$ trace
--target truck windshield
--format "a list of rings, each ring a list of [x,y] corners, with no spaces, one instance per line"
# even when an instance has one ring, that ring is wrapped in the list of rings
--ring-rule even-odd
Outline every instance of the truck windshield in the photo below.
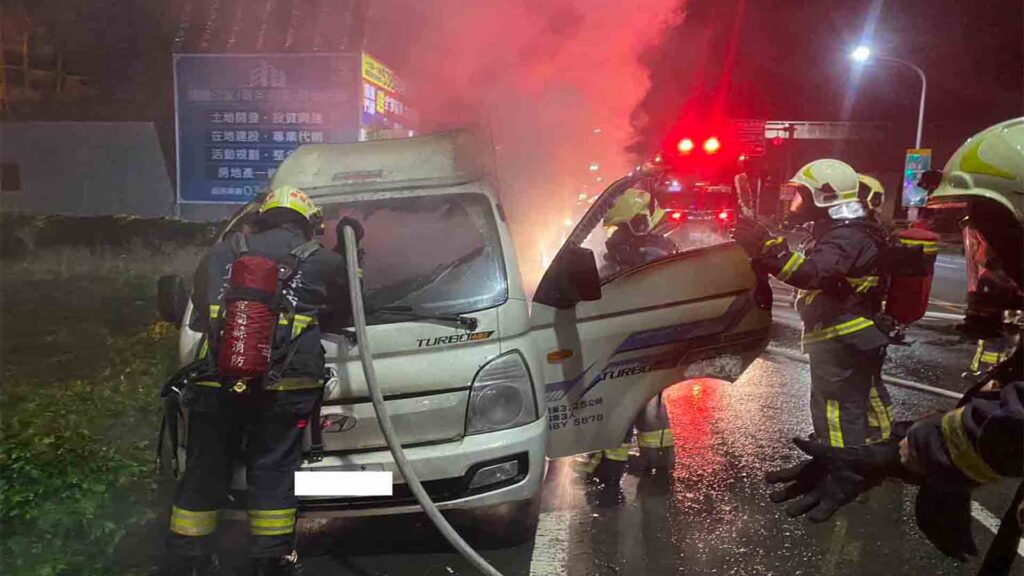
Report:
[[[355,218],[362,223],[366,233],[361,243],[364,290],[369,324],[409,321],[408,315],[398,315],[380,311],[384,307],[404,307],[427,314],[460,314],[497,306],[507,300],[507,282],[499,239],[490,200],[480,193],[457,193],[426,196],[412,196],[356,201],[323,205],[326,228],[322,243],[329,248],[337,247],[336,223],[343,217]]]

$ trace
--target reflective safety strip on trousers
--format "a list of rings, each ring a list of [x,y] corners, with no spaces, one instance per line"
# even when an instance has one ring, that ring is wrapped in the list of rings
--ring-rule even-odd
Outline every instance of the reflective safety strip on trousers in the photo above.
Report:
[[[214,533],[217,527],[220,510],[202,511],[192,511],[173,506],[170,522],[170,529],[173,533],[185,536],[191,536],[195,537],[208,535]]]
[[[975,355],[972,361],[969,369],[973,372],[977,372],[981,371],[981,365],[985,364],[993,366],[1006,359],[1001,351],[985,351],[986,341],[983,339],[979,339]]]
[[[962,420],[964,407],[962,407],[945,414],[942,420],[942,430],[946,445],[954,464],[967,476],[979,483],[986,484],[998,482],[1001,478],[981,457],[975,450],[967,436]]]
[[[856,293],[862,293],[866,292],[872,288],[878,286],[880,282],[880,276],[865,276],[860,278],[848,277],[846,279],[850,286],[854,288]]]
[[[216,381],[198,381],[194,383],[197,386],[213,388],[221,388],[221,383]]]
[[[861,317],[831,327],[804,334],[802,338],[802,343],[805,344],[826,340],[854,333],[875,325],[871,319]]]
[[[872,387],[869,392],[869,400],[874,414],[868,413],[868,424],[872,427],[872,420],[871,416],[875,416],[875,422],[874,426],[880,428],[881,436],[882,441],[888,439],[891,435],[891,423],[889,413],[881,399],[876,388]]]
[[[251,533],[255,536],[267,536],[286,535],[294,532],[297,509],[291,509],[269,510],[249,510],[248,514]]]
[[[785,282],[800,268],[806,259],[806,258],[801,252],[794,252],[782,269],[776,276],[778,280]]]
[[[323,380],[310,377],[290,377],[282,378],[275,382],[265,384],[263,389],[277,391],[312,389],[318,388],[323,386]]]
[[[765,249],[776,246],[782,244],[786,241],[784,237],[776,237],[768,240],[764,242],[764,247]]]
[[[938,252],[937,241],[904,239],[900,238],[900,243],[905,246],[921,246],[925,254],[935,254]]]
[[[833,447],[844,447],[843,437],[840,422],[840,408],[837,400],[826,400],[826,416],[829,433],[829,444]]]
[[[604,456],[613,461],[628,461],[630,445],[629,443],[622,443],[619,448],[609,449],[604,451]]]
[[[650,448],[654,449],[671,447],[674,446],[674,439],[672,429],[667,429],[644,432],[638,432],[638,444],[640,448]]]

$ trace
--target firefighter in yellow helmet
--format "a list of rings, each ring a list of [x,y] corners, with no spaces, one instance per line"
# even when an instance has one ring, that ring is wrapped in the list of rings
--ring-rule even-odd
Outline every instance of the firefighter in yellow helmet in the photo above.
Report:
[[[870,438],[869,415],[878,423],[881,438],[887,438],[891,431],[891,413],[880,377],[885,348],[889,342],[887,334],[877,327],[874,319],[881,311],[883,297],[879,258],[888,243],[884,230],[869,219],[866,207],[859,199],[860,181],[855,170],[846,163],[831,158],[808,163],[798,171],[788,184],[794,191],[787,219],[793,224],[812,223],[812,236],[808,245],[799,251],[789,251],[784,238],[772,236],[767,229],[748,219],[740,219],[733,236],[748,253],[756,270],[774,275],[779,280],[799,289],[796,306],[803,322],[802,346],[810,356],[811,386],[811,411],[814,435],[820,441],[836,447],[862,445]]]
[[[604,226],[614,229],[606,242],[607,253],[604,258],[618,270],[627,270],[675,253],[678,247],[657,229],[665,214],[651,194],[639,188],[630,188],[621,195],[603,219]],[[633,428],[627,434],[620,446],[591,454],[583,469],[587,480],[605,486],[617,486],[628,467],[629,453],[634,436],[639,447],[640,455],[639,463],[643,471],[650,474],[668,475],[674,462],[674,440],[662,394],[650,400],[637,415]]]
[[[619,197],[605,216],[603,222],[605,227],[613,231],[606,242],[605,260],[619,269],[630,269],[676,252],[677,248],[673,241],[658,231],[658,225],[664,220],[665,212],[658,204],[652,194],[640,188],[630,188]]]
[[[321,210],[303,191],[287,185],[271,190],[261,204],[253,232],[231,234],[210,249],[196,270],[192,296],[195,312],[189,326],[204,335],[198,356],[189,371],[180,402],[188,414],[186,466],[171,510],[167,574],[174,576],[195,576],[216,573],[218,563],[212,547],[220,515],[228,500],[232,456],[243,448],[247,491],[244,499],[252,535],[250,555],[254,558],[255,575],[295,575],[299,569],[294,540],[297,505],[294,489],[294,472],[301,466],[301,440],[323,388],[325,365],[319,323],[322,312],[330,306],[331,293],[343,295],[347,279],[344,260],[339,254],[324,249],[312,238],[322,224]],[[230,290],[230,268],[243,256],[263,256],[270,262],[289,263],[292,273],[278,282],[270,357],[270,371],[249,381],[226,378],[221,372],[218,352],[232,299],[240,295]]]
[[[968,275],[966,329],[985,332],[998,331],[1008,335],[1012,343],[990,369],[979,376],[954,410],[897,426],[899,434],[890,441],[854,448],[836,448],[795,440],[798,447],[811,458],[797,465],[768,474],[769,483],[793,482],[772,493],[773,502],[792,501],[786,511],[793,516],[806,515],[811,521],[822,522],[838,509],[891,476],[921,485],[916,506],[918,527],[942,553],[962,560],[978,552],[971,533],[971,491],[977,487],[1024,475],[1024,350],[1021,346],[1019,316],[1024,307],[1024,118],[1016,118],[988,128],[968,140],[955,152],[931,186],[927,207],[938,210],[966,211],[963,229]],[[1019,486],[1000,528],[977,573],[1007,575],[1017,554],[1024,508],[1024,485]]]

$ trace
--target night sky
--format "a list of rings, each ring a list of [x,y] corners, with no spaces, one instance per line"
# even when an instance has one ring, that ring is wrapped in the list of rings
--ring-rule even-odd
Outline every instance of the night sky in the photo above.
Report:
[[[916,116],[918,80],[911,70],[881,63],[866,66],[860,76],[846,54],[874,23],[868,39],[877,50],[914,61],[927,72],[929,83],[926,122],[945,137],[961,136],[1024,111],[1024,3],[1020,0],[782,0],[689,0],[684,21],[667,32],[661,42],[644,55],[643,63],[649,70],[653,85],[637,111],[649,120],[639,133],[639,143],[650,142],[659,126],[674,119],[686,102],[710,103],[725,93],[724,110],[734,116],[786,119],[840,119],[892,121],[912,127]],[[20,3],[41,22],[54,21],[67,45],[69,70],[96,78],[103,94],[125,103],[118,108],[136,117],[155,117],[170,113],[170,44],[177,26],[177,2],[170,0],[2,0],[5,10]],[[377,52],[398,62],[404,61],[401,41],[372,37],[366,41]],[[729,84],[722,84],[733,39],[736,52]]]
[[[723,108],[731,116],[794,120],[833,120],[888,121],[904,125],[912,132],[916,119],[920,83],[915,73],[908,68],[877,62],[859,69],[847,56],[862,39],[877,51],[917,63],[929,77],[925,124],[938,124],[929,131],[944,131],[943,137],[963,138],[985,126],[1024,113],[1024,3],[1020,0],[988,0],[981,3],[967,0],[824,0],[748,1],[689,0],[687,18],[667,34],[664,41],[644,57],[654,83],[640,109],[653,120],[640,140],[655,138],[658,127],[678,114],[681,97],[702,106],[717,101],[722,85],[734,30],[738,30],[734,65]],[[682,54],[700,53],[700,59],[682,58]]]

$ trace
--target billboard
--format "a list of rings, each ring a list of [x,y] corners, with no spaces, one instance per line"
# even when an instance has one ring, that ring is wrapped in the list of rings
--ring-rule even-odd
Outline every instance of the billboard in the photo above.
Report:
[[[363,53],[361,58],[362,106],[360,116],[360,140],[372,140],[413,136],[418,126],[418,116],[407,104],[405,99],[407,93],[405,85],[397,75],[386,66],[368,54]]]
[[[174,60],[175,104],[177,148],[177,196],[180,203],[246,203],[266,186],[280,163],[300,144],[354,142],[360,138],[360,94],[362,63],[358,54],[260,54],[256,55],[176,54]]]
[[[907,149],[902,187],[902,206],[910,208],[925,207],[927,200],[927,191],[916,185],[922,173],[930,169],[932,149]]]

